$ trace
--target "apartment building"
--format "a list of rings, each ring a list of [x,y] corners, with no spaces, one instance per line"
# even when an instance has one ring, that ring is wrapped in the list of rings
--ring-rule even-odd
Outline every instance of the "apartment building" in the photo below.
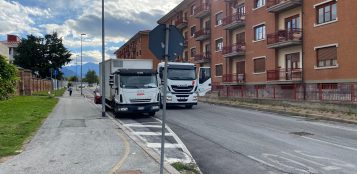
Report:
[[[160,19],[157,23],[177,25],[186,40],[185,51],[178,61],[187,61],[195,63],[199,66],[210,66],[212,70],[212,80],[214,84],[227,85],[283,85],[309,83],[338,83],[357,82],[357,71],[354,67],[357,63],[357,59],[354,58],[357,53],[357,24],[354,20],[357,16],[356,8],[357,4],[351,0],[185,0]]]
[[[0,44],[3,44],[0,47],[2,47],[1,52],[3,52],[5,53],[1,53],[8,58],[10,63],[13,63],[14,59],[14,55],[16,54],[15,50],[18,46],[20,44],[21,40],[18,36],[14,35],[7,35],[7,40],[3,41],[0,41]],[[4,52],[5,51],[4,45],[7,49],[7,53]]]
[[[150,30],[146,30],[144,31],[140,31],[137,33],[131,38],[123,45],[117,50],[114,53],[118,59],[152,59],[153,61],[153,66],[156,70],[156,68],[159,62],[152,53],[149,49],[149,34]]]

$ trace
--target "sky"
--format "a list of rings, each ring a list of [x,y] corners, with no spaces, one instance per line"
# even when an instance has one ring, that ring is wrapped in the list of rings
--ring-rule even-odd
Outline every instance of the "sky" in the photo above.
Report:
[[[38,36],[43,36],[48,33],[56,32],[63,38],[63,42],[66,48],[73,54],[71,63],[66,66],[75,65],[75,58],[80,62],[81,33],[87,34],[83,38],[83,63],[91,62],[96,63],[100,62],[102,58],[101,54],[101,0],[0,0],[0,40],[6,40],[6,34],[15,34],[23,38],[30,34]],[[105,0],[105,21],[106,59],[111,58],[115,58],[114,52],[137,32],[141,30],[153,29],[157,24],[158,20],[183,0]]]

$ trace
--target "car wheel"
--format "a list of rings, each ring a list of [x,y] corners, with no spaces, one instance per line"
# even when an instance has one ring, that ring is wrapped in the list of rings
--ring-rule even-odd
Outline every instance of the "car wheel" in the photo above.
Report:
[[[148,115],[151,116],[155,116],[156,112],[149,112]]]

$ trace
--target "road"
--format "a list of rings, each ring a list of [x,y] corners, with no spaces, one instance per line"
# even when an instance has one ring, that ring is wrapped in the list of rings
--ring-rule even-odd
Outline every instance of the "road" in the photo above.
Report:
[[[168,110],[167,118],[169,127],[178,135],[191,153],[204,174],[243,174],[272,173],[315,174],[357,174],[357,126],[342,124],[308,120],[300,117],[290,117],[250,110],[246,110],[200,103],[198,106],[191,110],[180,108],[173,108]],[[157,117],[161,117],[160,113]]]

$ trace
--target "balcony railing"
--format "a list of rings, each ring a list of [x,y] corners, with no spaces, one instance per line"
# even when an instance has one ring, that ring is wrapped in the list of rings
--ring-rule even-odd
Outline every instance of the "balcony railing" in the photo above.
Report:
[[[268,0],[267,3],[267,10],[270,12],[276,13],[279,12],[293,8],[301,5],[302,4],[302,0]]]
[[[302,36],[302,30],[299,28],[295,28],[293,29],[285,30],[281,30],[275,33],[268,34],[267,37],[267,43],[269,48],[286,47],[284,46],[296,45],[301,44]]]
[[[224,55],[224,57],[230,57],[243,55],[245,54],[246,46],[245,48],[245,43],[237,43],[235,44],[223,47],[223,51],[222,52]]]
[[[201,54],[196,54],[194,58],[194,62],[197,63],[209,63],[211,59],[211,54],[210,52],[206,52]]]
[[[194,36],[197,41],[205,40],[209,38],[210,36],[211,31],[210,28],[206,28],[199,30],[194,33]]]
[[[224,18],[223,19],[223,28],[227,30],[230,30],[235,29],[241,27],[243,27],[245,24],[245,14],[241,13],[236,13],[234,14],[233,14]]]
[[[194,11],[194,16],[197,18],[201,18],[206,16],[210,14],[210,9],[211,11],[210,4],[208,3],[202,3],[202,4],[195,8]]]
[[[179,18],[181,19],[177,19],[175,22],[175,24],[178,29],[182,29],[186,27],[187,27],[188,23],[186,18]]]
[[[290,68],[288,69],[284,69],[268,70],[267,73],[267,81],[301,81],[302,79],[302,69],[300,68],[296,68],[292,69]]]
[[[222,77],[223,84],[224,83],[244,83],[245,81],[245,74],[224,74]]]

